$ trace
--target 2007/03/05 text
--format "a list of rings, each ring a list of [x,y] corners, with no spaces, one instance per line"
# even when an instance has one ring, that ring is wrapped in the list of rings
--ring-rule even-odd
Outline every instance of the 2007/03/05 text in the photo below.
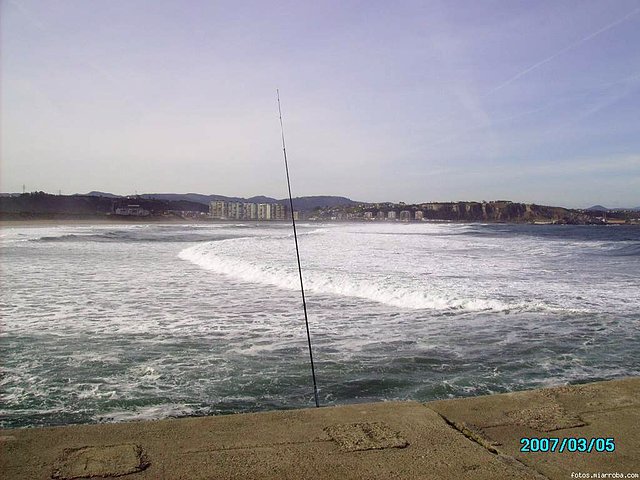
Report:
[[[614,438],[595,437],[591,438],[569,437],[565,438],[551,437],[524,437],[520,439],[521,446],[520,451],[525,453],[536,452],[557,452],[561,453],[566,452],[593,453],[591,452],[607,453],[615,452],[615,443]]]

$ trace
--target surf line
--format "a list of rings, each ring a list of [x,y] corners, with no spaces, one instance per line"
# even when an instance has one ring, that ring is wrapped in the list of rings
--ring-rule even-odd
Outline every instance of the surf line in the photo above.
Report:
[[[310,362],[312,377],[315,403],[316,407],[320,407],[315,371],[310,333],[303,281],[299,251],[293,205],[287,157],[283,124],[279,93],[279,89],[276,89],[279,117],[281,129],[282,144],[285,167],[287,182],[292,223],[300,282],[300,287],[304,314]]]

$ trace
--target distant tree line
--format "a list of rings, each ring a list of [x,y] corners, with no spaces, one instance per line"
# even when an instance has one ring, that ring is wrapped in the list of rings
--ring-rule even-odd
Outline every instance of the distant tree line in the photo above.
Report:
[[[0,197],[0,215],[7,217],[32,217],[51,215],[107,216],[114,213],[116,208],[123,207],[133,204],[138,205],[148,211],[153,215],[161,215],[170,211],[208,212],[208,206],[201,203],[181,200],[176,201],[152,199],[140,197],[134,197],[114,198],[97,196],[77,195],[53,195],[38,191],[9,197]]]

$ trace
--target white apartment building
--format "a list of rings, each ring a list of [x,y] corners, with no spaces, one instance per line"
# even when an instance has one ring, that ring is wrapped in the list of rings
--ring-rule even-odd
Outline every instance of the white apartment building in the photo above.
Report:
[[[275,220],[285,220],[286,216],[286,209],[285,205],[279,204],[273,204],[272,207],[272,219]]]
[[[217,219],[226,219],[228,215],[228,203],[224,201],[211,201],[210,204],[210,214],[212,218]]]
[[[245,218],[243,217],[244,209],[242,202],[228,202],[228,213],[227,218],[231,219],[235,219],[239,220]]]
[[[285,220],[287,217],[287,210],[286,205],[265,203],[259,204],[247,202],[239,202],[211,201],[209,210],[210,216],[214,219],[243,220]]]
[[[243,206],[243,214],[244,212],[243,218],[253,220],[257,219],[257,204],[253,203],[244,203]]]
[[[258,220],[271,220],[272,218],[271,208],[271,204],[258,204],[257,207],[257,216]]]

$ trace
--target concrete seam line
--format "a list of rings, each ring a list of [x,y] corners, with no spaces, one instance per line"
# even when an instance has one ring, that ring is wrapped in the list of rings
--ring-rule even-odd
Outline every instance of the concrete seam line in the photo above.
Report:
[[[496,456],[499,461],[517,467],[530,473],[533,473],[541,479],[550,480],[548,477],[534,467],[526,464],[514,457],[503,453],[469,429],[450,420],[440,413],[428,407],[428,408],[436,413],[445,423],[468,439],[482,447],[484,449]]]
[[[471,440],[479,445],[491,453],[495,455],[501,454],[500,453],[497,448],[484,440],[478,435],[468,428],[464,426],[450,420],[443,415],[438,412],[436,412],[444,421],[448,425],[453,429],[457,431],[467,438]]]

